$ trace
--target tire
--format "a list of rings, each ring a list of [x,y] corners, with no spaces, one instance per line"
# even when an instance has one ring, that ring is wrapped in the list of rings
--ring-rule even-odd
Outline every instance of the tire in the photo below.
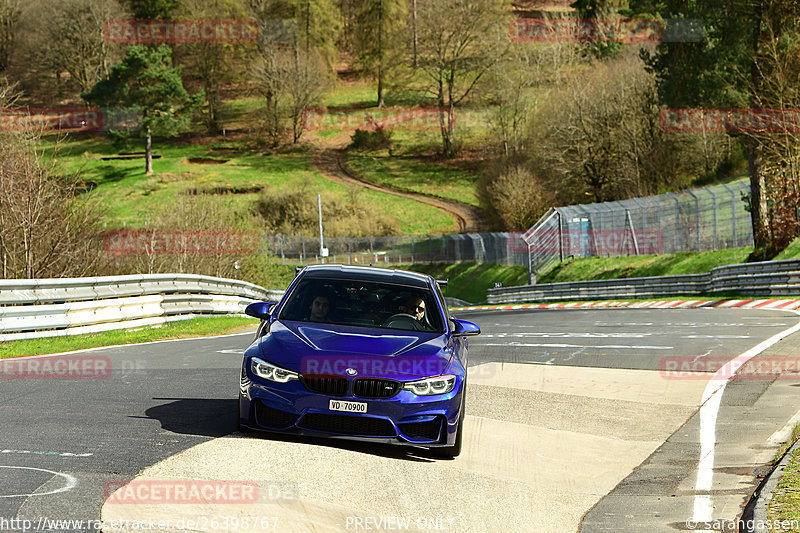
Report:
[[[445,458],[454,458],[460,455],[462,449],[463,433],[463,423],[465,415],[465,404],[466,382],[464,385],[464,392],[462,398],[462,407],[460,411],[460,415],[456,430],[456,437],[454,445],[445,447],[432,448],[434,455]]]

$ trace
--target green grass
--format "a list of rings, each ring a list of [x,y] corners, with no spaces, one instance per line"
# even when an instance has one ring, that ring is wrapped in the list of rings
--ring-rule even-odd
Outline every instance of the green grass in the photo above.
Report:
[[[369,154],[349,152],[346,157],[346,164],[351,171],[367,180],[399,190],[417,192],[479,206],[475,190],[477,175],[450,168],[431,162],[408,156],[401,157],[391,156],[385,151]]]
[[[147,327],[131,331],[117,330],[94,334],[11,341],[0,343],[0,359],[23,356],[65,352],[98,347],[138,343],[170,339],[217,335],[242,331],[255,327],[258,323],[256,319],[234,316],[217,316],[213,317],[203,317],[169,323],[159,327]]]
[[[792,243],[773,259],[778,260],[793,259],[800,258],[800,238],[796,238]]]
[[[577,259],[561,264],[539,279],[538,283],[569,282],[587,280],[643,277],[706,273],[715,267],[745,262],[753,248],[734,248],[710,252],[695,253],[685,252],[675,254],[605,258],[603,257]]]
[[[104,221],[109,229],[122,227],[137,228],[142,226],[150,213],[172,205],[188,190],[234,189],[239,190],[257,189],[265,186],[277,191],[288,191],[301,186],[310,188],[316,193],[332,193],[346,200],[349,194],[349,187],[324,178],[309,163],[307,153],[287,153],[267,155],[249,150],[239,142],[218,142],[206,145],[158,141],[154,142],[154,152],[163,156],[153,161],[154,175],[145,176],[143,159],[102,161],[101,156],[117,154],[117,150],[104,137],[74,136],[61,148],[59,159],[65,172],[78,172],[82,181],[98,184],[86,197],[98,200],[104,209]],[[448,215],[433,207],[414,201],[375,191],[364,191],[361,198],[372,211],[385,213],[397,220],[401,234],[414,234],[453,232],[457,225]],[[226,208],[246,214],[258,196],[257,191],[248,193],[216,195]],[[226,162],[219,164],[191,163],[192,158],[212,159]]]
[[[445,296],[457,298],[472,303],[478,303],[486,301],[486,289],[494,287],[498,281],[505,286],[527,285],[527,269],[522,266],[507,266],[490,264],[457,263],[455,264],[425,264],[405,265],[397,268],[405,269],[430,275],[437,279],[449,279],[448,285],[444,292]]]
[[[791,521],[795,521],[796,526],[800,521],[800,449],[795,449],[791,454],[788,462],[767,506],[767,519],[776,522],[789,521],[789,527],[785,528],[774,527],[772,531],[796,532],[800,531],[800,527],[791,527]],[[800,426],[795,426],[791,439],[781,447],[773,462],[778,462],[797,439],[800,434]]]

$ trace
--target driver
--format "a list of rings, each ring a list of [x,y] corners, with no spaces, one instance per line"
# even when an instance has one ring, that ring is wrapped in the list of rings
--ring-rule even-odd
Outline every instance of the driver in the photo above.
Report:
[[[422,298],[416,296],[412,296],[405,301],[402,307],[403,312],[413,316],[418,322],[422,322],[425,312],[425,304]]]

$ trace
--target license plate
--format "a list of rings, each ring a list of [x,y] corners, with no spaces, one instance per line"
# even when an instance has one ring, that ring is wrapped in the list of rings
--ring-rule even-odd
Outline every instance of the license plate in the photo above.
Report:
[[[338,411],[358,413],[366,413],[368,404],[364,402],[357,402],[334,400],[331,399],[329,402],[329,409],[333,411]]]

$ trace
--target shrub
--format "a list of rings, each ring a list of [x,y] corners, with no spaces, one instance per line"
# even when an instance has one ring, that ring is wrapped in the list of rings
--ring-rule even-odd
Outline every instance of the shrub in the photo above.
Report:
[[[385,129],[381,127],[376,127],[374,131],[359,129],[355,130],[351,138],[350,148],[361,150],[378,150],[391,148],[391,131]]]

